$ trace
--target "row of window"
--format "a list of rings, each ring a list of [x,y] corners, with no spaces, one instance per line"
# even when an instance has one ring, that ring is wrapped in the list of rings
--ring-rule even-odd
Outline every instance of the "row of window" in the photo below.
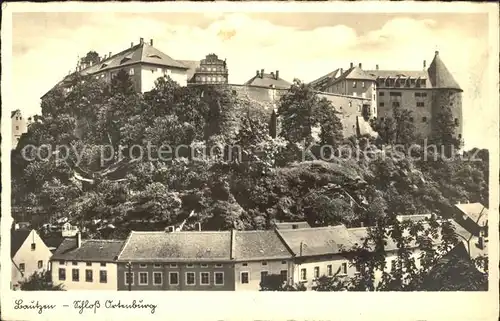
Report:
[[[211,283],[210,276],[211,272],[199,272],[199,285],[210,285]],[[196,285],[196,272],[185,272],[185,285],[191,286]],[[168,285],[179,285],[180,282],[179,277],[179,272],[168,272]],[[149,285],[149,272],[138,272],[138,285]],[[224,285],[224,272],[213,272],[214,276],[213,280],[215,285]],[[163,272],[153,272],[153,285],[163,285]],[[125,272],[125,285],[134,285],[134,272]]]
[[[458,126],[459,126],[459,122],[458,118],[455,118],[454,121],[455,125]],[[424,117],[421,118],[422,123],[423,122],[427,122],[428,120],[428,118],[424,116]],[[412,122],[415,120],[413,119],[415,118],[411,117],[408,119]],[[386,118],[382,117],[379,119],[382,121]]]
[[[66,265],[66,261],[62,260],[60,260],[59,263],[59,265]],[[101,267],[106,267],[106,262],[99,262]],[[92,263],[94,262],[86,262],[86,266],[92,266]],[[78,265],[78,261],[72,261],[72,265]]]
[[[250,273],[246,271],[242,271],[244,272],[240,272],[240,282],[243,284],[248,284],[250,280]],[[281,279],[283,282],[287,281],[288,275],[288,271],[286,270],[281,270],[280,273]],[[259,280],[263,281],[266,276],[268,275],[268,271],[261,271],[260,275],[261,277],[261,279]]]
[[[85,282],[93,282],[93,270],[89,269],[85,269]],[[106,270],[103,270],[99,271],[99,283],[107,283],[107,272]],[[72,281],[75,282],[79,282],[80,280],[80,270],[78,269],[72,269]],[[66,279],[66,269],[64,268],[59,268],[58,272],[60,281],[65,281]]]
[[[19,263],[18,267],[21,272],[24,272],[26,268],[26,264],[24,263]],[[38,269],[42,269],[43,267],[43,261],[41,260],[40,259],[37,263],[37,267]]]
[[[379,87],[421,87],[421,88],[426,86],[426,80],[424,79],[397,79],[399,80],[393,79],[379,79],[377,82]]]
[[[392,106],[394,107],[398,107],[400,106],[400,102],[398,101],[394,101],[393,103],[392,101]],[[425,107],[425,106],[424,102],[417,102],[416,105],[418,107]],[[379,107],[384,107],[385,105],[385,103],[383,102],[379,102]]]
[[[196,77],[197,82],[198,81],[205,82],[220,82],[225,81],[225,78],[221,76],[211,76],[213,77],[208,76],[208,77],[203,76],[200,76]]]
[[[171,268],[178,268],[178,264],[177,263],[173,263],[162,265],[164,264],[158,263],[154,263],[153,266],[155,268],[161,268],[164,266],[168,266]],[[145,263],[140,263],[139,266],[141,268],[147,268],[149,264]],[[208,268],[209,266],[208,264],[204,263],[203,263],[199,265],[201,268]],[[219,268],[224,266],[223,265],[222,263],[221,263],[216,263],[214,266]],[[194,268],[195,266],[195,264],[186,264],[186,267],[189,268]]]
[[[401,97],[402,95],[402,93],[400,92],[389,92],[389,95],[392,97]],[[427,93],[419,92],[415,92],[414,95],[416,97],[427,97]],[[379,94],[379,96],[385,96],[385,92],[384,91],[380,91]]]
[[[300,279],[303,281],[307,280],[307,269],[303,267],[300,271]],[[348,274],[347,273],[347,263],[343,262],[345,263],[342,263],[340,269],[339,274],[344,275]],[[321,267],[318,266],[314,267],[313,275],[314,279],[316,279],[320,277],[320,268]],[[331,264],[330,263],[327,267],[326,276],[333,276],[333,268]]]
[[[353,81],[353,88],[356,88],[357,86],[357,82],[355,81]],[[361,87],[364,88],[365,88],[365,83],[363,80],[361,83]]]
[[[208,67],[203,67],[202,65],[201,70],[204,71],[224,71],[224,68],[222,67],[212,67],[214,68]]]
[[[15,120],[22,120],[22,118],[23,117],[19,116],[14,117],[17,119]]]

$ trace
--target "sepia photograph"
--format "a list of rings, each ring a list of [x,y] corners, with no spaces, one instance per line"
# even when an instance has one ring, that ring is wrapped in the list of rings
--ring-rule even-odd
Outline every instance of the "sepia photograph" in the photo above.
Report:
[[[2,47],[2,66],[8,64],[9,79],[2,77],[2,88],[8,81],[8,100],[2,107],[2,179],[8,179],[9,189],[2,181],[2,256],[10,250],[10,261],[1,259],[3,287],[14,296],[25,291],[49,291],[91,293],[95,291],[154,291],[161,293],[176,291],[276,293],[297,292],[488,292],[498,269],[498,120],[497,79],[498,30],[492,30],[491,5],[468,11],[316,11],[226,10],[172,12],[23,10],[11,12],[12,39]],[[126,308],[161,309],[147,303],[104,300],[93,305],[84,303],[78,309]],[[21,300],[14,309],[51,309],[37,302],[24,306]],[[12,55],[4,62],[5,45]]]

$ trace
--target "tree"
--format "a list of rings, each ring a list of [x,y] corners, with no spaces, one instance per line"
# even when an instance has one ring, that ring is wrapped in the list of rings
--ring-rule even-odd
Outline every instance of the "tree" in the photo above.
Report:
[[[32,275],[26,280],[20,282],[20,289],[23,291],[64,291],[62,284],[56,285],[52,283],[50,271],[46,271],[42,272],[36,272]]]
[[[93,64],[97,64],[100,60],[100,58],[99,54],[95,51],[89,51],[85,56],[80,59],[80,63],[83,64],[87,65],[91,63]]]
[[[376,120],[372,120],[372,127],[378,132],[381,143],[392,145],[400,144],[406,146],[408,146],[417,142],[416,128],[413,119],[412,111],[396,106],[394,106],[392,110],[392,117],[388,117],[384,119]]]
[[[443,106],[436,115],[433,119],[433,128],[432,135],[430,141],[444,152],[446,156],[454,155],[457,151],[462,145],[461,139],[456,136],[456,129],[458,125],[453,118],[453,115],[450,107],[446,106]]]

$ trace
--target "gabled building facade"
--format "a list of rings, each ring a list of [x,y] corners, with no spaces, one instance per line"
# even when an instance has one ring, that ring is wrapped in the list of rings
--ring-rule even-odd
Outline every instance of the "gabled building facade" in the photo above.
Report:
[[[203,60],[197,61],[181,60],[179,61],[189,68],[187,72],[188,74],[188,84],[228,84],[228,70],[226,60],[219,59],[217,55],[213,53],[207,55]]]
[[[50,250],[43,241],[35,230],[23,229],[14,230],[11,231],[11,250],[12,272],[11,285],[14,289],[18,287],[20,281],[28,279],[32,275],[37,272],[49,271],[51,267],[50,264],[50,259],[52,255]]]

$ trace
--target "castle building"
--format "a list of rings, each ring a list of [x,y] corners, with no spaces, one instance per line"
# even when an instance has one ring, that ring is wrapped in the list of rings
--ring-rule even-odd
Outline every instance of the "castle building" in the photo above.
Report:
[[[363,110],[363,114],[368,114],[370,118],[375,117],[382,120],[392,116],[393,107],[398,107],[410,110],[413,114],[412,119],[418,131],[424,138],[431,136],[435,125],[433,121],[441,109],[446,106],[451,108],[454,121],[457,126],[456,131],[457,138],[461,139],[463,130],[462,117],[462,90],[439,56],[439,52],[436,50],[434,58],[427,70],[425,60],[421,71],[380,70],[377,65],[375,70],[363,70],[361,64],[355,66],[351,63],[350,69],[344,70],[340,68],[310,83],[318,91],[369,98],[371,101],[369,110]]]
[[[206,55],[205,59],[198,61],[180,60],[180,62],[189,67],[188,72],[188,84],[228,84],[228,70],[226,60],[219,59],[217,55],[213,53]]]
[[[90,75],[98,79],[103,79],[107,82],[111,82],[111,80],[120,70],[124,70],[129,74],[137,92],[147,92],[154,88],[155,82],[159,77],[168,76],[182,86],[187,85],[187,71],[189,67],[165,54],[153,46],[153,39],[148,43],[141,37],[138,44],[131,43],[130,47],[114,55],[111,52],[103,57],[99,57],[96,62],[83,63],[79,62],[75,71],[63,79],[59,84],[71,83],[72,76],[79,74],[84,76]]]

